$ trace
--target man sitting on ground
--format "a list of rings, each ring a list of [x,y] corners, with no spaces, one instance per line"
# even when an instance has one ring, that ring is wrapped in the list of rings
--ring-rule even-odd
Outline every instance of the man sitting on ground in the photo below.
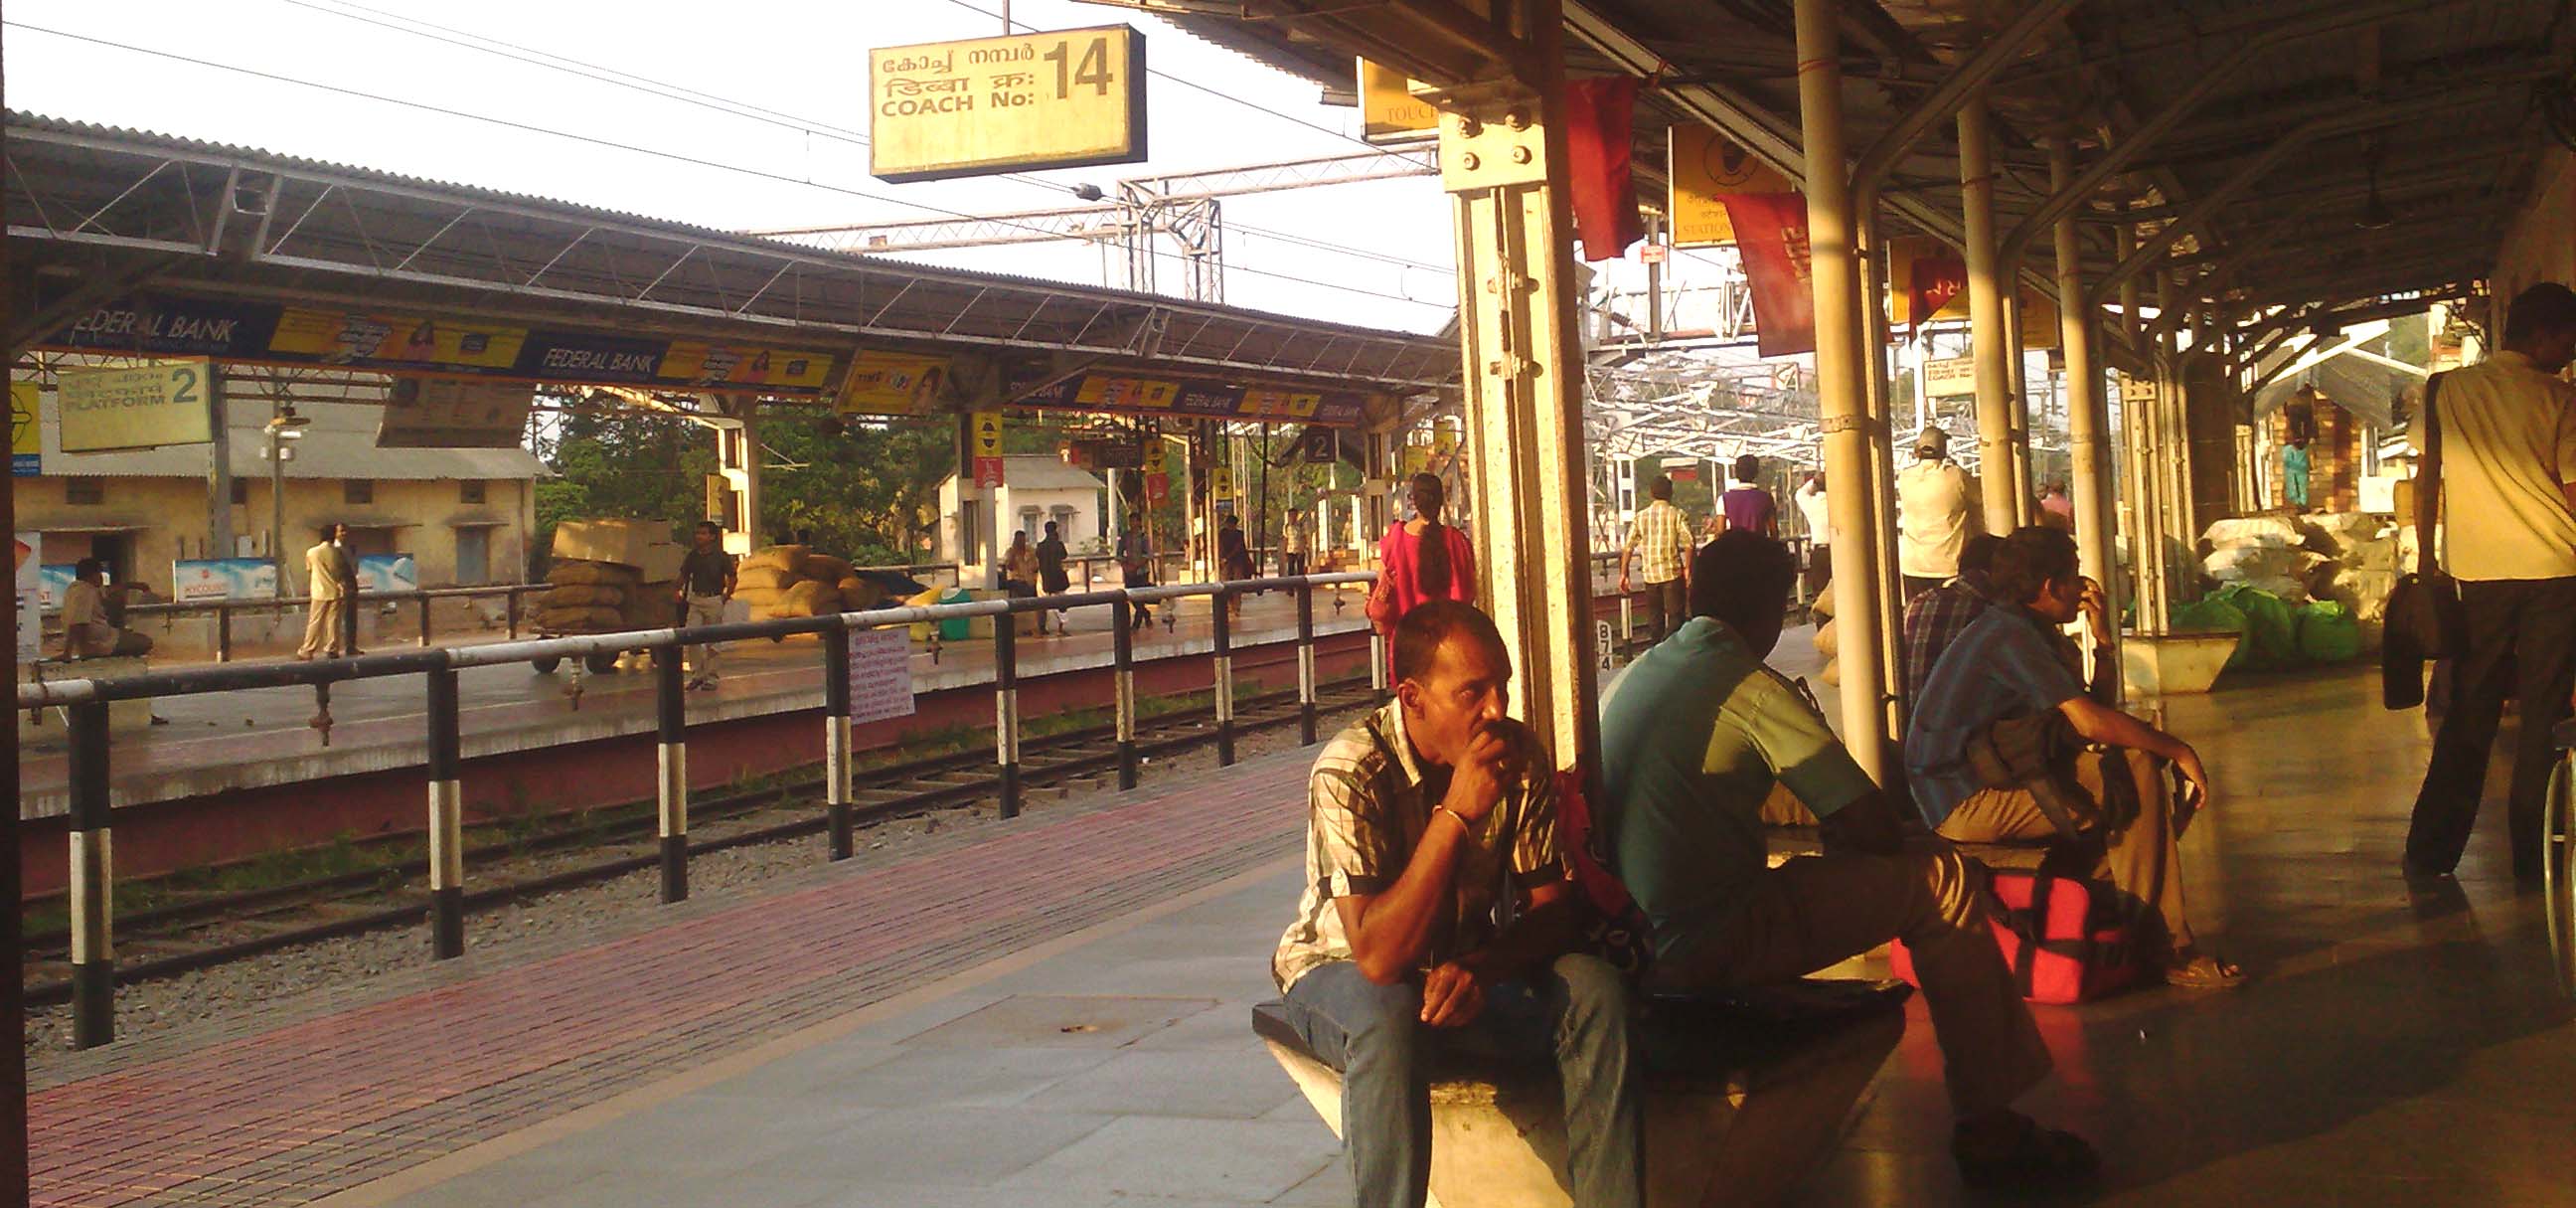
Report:
[[[1910,947],[1942,1051],[1955,1118],[1953,1153],[1971,1184],[2041,1185],[2089,1178],[2099,1159],[2080,1137],[2043,1128],[2008,1106],[2052,1070],[2052,1061],[1991,934],[1975,870],[1944,842],[1903,833],[1896,810],[1855,763],[1803,691],[1762,663],[1779,639],[1798,566],[1785,545],[1752,532],[1732,530],[1700,549],[1691,575],[1693,619],[1630,666],[1603,707],[1602,732],[1606,792],[1598,816],[1612,865],[1650,921],[1655,951],[1650,986],[1696,993],[1789,981],[1901,937]],[[1784,785],[1820,818],[1827,852],[1768,869],[1759,811],[1775,783]]]
[[[2100,587],[2078,573],[2077,544],[2063,531],[2033,525],[2014,532],[1997,552],[1989,578],[1994,604],[1950,645],[1919,692],[1905,742],[1907,771],[1919,811],[1941,836],[1963,843],[2021,842],[2065,837],[2029,779],[2007,787],[1989,783],[1971,749],[2029,752],[2046,766],[2038,782],[2060,800],[2087,842],[2104,846],[2095,869],[2120,891],[2140,923],[2161,924],[2166,981],[2190,987],[2234,986],[2243,980],[2243,970],[2200,950],[2186,917],[2177,842],[2194,806],[2169,788],[2165,767],[2177,768],[2204,810],[2213,796],[2207,772],[2190,744],[2087,696],[2075,668],[2076,655],[2060,628],[2090,610],[2096,632],[2106,632]]]
[[[1394,699],[1328,743],[1311,773],[1305,886],[1296,920],[1284,934],[1273,961],[1289,1020],[1321,1059],[1343,1071],[1343,1129],[1357,1203],[1372,1208],[1424,1205],[1430,1164],[1429,1062],[1450,1036],[1469,1032],[1484,1046],[1553,1059],[1562,1079],[1574,1203],[1587,1208],[1642,1206],[1641,1075],[1631,1060],[1626,989],[1609,963],[1572,950],[1578,941],[1574,894],[1560,850],[1551,759],[1527,728],[1505,717],[1511,659],[1492,620],[1469,604],[1437,600],[1415,607],[1396,626],[1393,654]],[[1507,894],[1512,898],[1509,925],[1496,921]]]
[[[1940,655],[1968,625],[1991,606],[1989,572],[1995,552],[2004,539],[1992,534],[1978,534],[1967,540],[1959,558],[1959,574],[1933,590],[1913,598],[1904,611],[1902,630],[1904,641],[1904,684],[1909,700],[1921,691]]]
[[[146,655],[154,646],[148,635],[119,627],[111,618],[109,596],[120,589],[104,585],[105,563],[99,558],[84,558],[76,564],[74,581],[66,590],[62,606],[64,633],[63,658],[72,659]]]

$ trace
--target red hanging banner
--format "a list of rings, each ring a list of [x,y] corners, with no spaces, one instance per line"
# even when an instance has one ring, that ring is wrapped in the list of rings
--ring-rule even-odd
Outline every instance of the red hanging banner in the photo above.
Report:
[[[1568,153],[1569,202],[1584,260],[1599,261],[1620,257],[1645,235],[1631,163],[1635,101],[1641,80],[1625,75],[1568,81],[1565,109]]]
[[[1767,358],[1810,353],[1815,350],[1813,271],[1805,197],[1796,193],[1731,194],[1723,197],[1750,283],[1760,356]]]

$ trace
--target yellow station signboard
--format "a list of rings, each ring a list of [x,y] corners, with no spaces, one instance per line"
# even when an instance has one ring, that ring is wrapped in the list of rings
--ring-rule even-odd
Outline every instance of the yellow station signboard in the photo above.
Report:
[[[1145,49],[1142,32],[1124,24],[877,49],[869,51],[871,173],[888,181],[928,180],[1018,170],[1137,162],[1146,158]]]

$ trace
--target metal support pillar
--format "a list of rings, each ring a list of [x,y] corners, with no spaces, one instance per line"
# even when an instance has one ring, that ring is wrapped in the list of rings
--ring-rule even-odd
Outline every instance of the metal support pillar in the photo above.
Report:
[[[1874,213],[1856,209],[1853,216],[1858,248],[1862,348],[1864,352],[1864,413],[1869,434],[1867,483],[1870,487],[1872,512],[1878,524],[1877,547],[1884,552],[1898,549],[1895,451],[1893,447],[1892,375],[1887,362],[1890,344],[1886,299],[1888,270],[1885,238]],[[1903,704],[1906,689],[1899,678],[1904,662],[1902,645],[1904,597],[1900,567],[1894,557],[1879,558],[1873,596],[1879,607],[1880,666],[1884,669],[1885,733],[1904,734]],[[1876,191],[1853,191],[1855,205]]]
[[[1530,71],[1511,94],[1484,90],[1443,99],[1439,141],[1444,187],[1452,196],[1457,245],[1470,510],[1483,578],[1478,590],[1512,652],[1514,703],[1560,764],[1597,772],[1597,736],[1582,373],[1563,111],[1564,27],[1558,3],[1540,0],[1515,9]]]
[[[825,718],[825,753],[828,859],[836,861],[850,858],[854,853],[852,793],[852,750],[849,630],[836,627],[822,633]]]
[[[688,860],[687,837],[688,784],[685,736],[685,705],[681,647],[674,645],[654,649],[658,748],[658,830],[660,849],[660,900],[666,904],[682,901],[688,897]]]
[[[436,959],[451,959],[462,955],[464,947],[463,863],[459,702],[457,671],[447,666],[427,674],[429,875],[433,954]]]
[[[74,1048],[87,1050],[115,1040],[112,917],[113,866],[109,797],[110,753],[109,704],[97,700],[69,706],[69,881],[70,949]]]
[[[1319,740],[1316,661],[1314,645],[1313,584],[1305,581],[1298,587],[1297,610],[1299,721],[1301,745],[1312,745]]]
[[[1232,590],[1221,590],[1211,597],[1213,646],[1212,656],[1214,711],[1219,766],[1232,766],[1236,761],[1234,703],[1234,682],[1232,671],[1230,603],[1233,597]]]
[[[1139,762],[1136,738],[1137,711],[1133,665],[1133,629],[1136,604],[1123,596],[1113,603],[1113,666],[1118,786],[1123,791],[1134,789],[1138,784]]]
[[[2069,432],[2071,481],[2081,572],[2103,586],[2111,618],[2120,616],[2123,594],[2115,548],[2106,400],[2102,398],[2100,374],[2094,360],[2095,313],[2085,300],[2076,212],[2071,206],[2058,217],[2054,237]],[[2051,191],[2065,191],[2074,177],[2074,149],[2070,138],[2060,137],[2049,141]],[[2116,668],[2118,633],[2099,635],[2110,646]]]
[[[2014,456],[2012,362],[2019,354],[2005,313],[2018,302],[2016,283],[1999,275],[1995,252],[1993,133],[1985,96],[1981,93],[1964,104],[1957,118],[1965,231],[1964,259],[1970,310],[1971,350],[1976,372],[1976,421],[1985,526],[1990,533],[2010,533],[2021,521],[2011,493],[2012,477],[2008,470]]]
[[[1006,819],[1019,817],[1023,805],[1019,749],[1020,728],[1016,656],[1016,632],[1019,614],[1007,612],[994,616],[994,639],[995,753],[1000,789],[1000,816]]]
[[[209,548],[204,557],[231,558],[237,554],[233,521],[233,475],[230,456],[230,426],[221,363],[208,361],[208,380],[203,384],[210,431],[210,456],[208,482],[210,507]]]
[[[1882,606],[1874,589],[1880,578],[1882,524],[1875,513],[1869,442],[1886,436],[1872,431],[1864,403],[1862,329],[1849,184],[1842,167],[1847,161],[1842,108],[1838,12],[1833,0],[1796,0],[1795,16],[1802,138],[1810,166],[1807,185],[1821,425],[1831,521],[1840,538],[1831,543],[1840,644],[1840,691],[1847,743],[1863,770],[1885,784],[1896,737],[1887,731],[1884,707],[1889,668],[1883,663]]]

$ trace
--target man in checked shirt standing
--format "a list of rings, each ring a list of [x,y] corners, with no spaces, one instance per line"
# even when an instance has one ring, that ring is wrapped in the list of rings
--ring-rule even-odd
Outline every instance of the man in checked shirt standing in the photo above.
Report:
[[[1688,618],[1688,573],[1693,548],[1687,520],[1671,502],[1674,487],[1669,476],[1659,474],[1649,485],[1650,502],[1634,519],[1627,544],[1621,552],[1619,590],[1623,596],[1633,591],[1630,573],[1631,557],[1639,559],[1638,571],[1646,583],[1646,608],[1650,641],[1659,641]]]
[[[1436,600],[1416,606],[1395,627],[1395,699],[1338,735],[1321,754],[1311,776],[1305,886],[1297,915],[1273,956],[1288,1019],[1320,1059],[1344,1073],[1343,1126],[1356,1202],[1365,1208],[1418,1208],[1426,1202],[1430,1159],[1429,1061],[1453,1040],[1554,1059],[1562,1080],[1572,1197],[1578,1208],[1642,1208],[1641,1082],[1631,1055],[1626,988],[1611,964],[1573,949],[1579,940],[1573,888],[1561,853],[1551,759],[1528,729],[1504,716],[1511,661],[1492,619],[1462,601]]]

